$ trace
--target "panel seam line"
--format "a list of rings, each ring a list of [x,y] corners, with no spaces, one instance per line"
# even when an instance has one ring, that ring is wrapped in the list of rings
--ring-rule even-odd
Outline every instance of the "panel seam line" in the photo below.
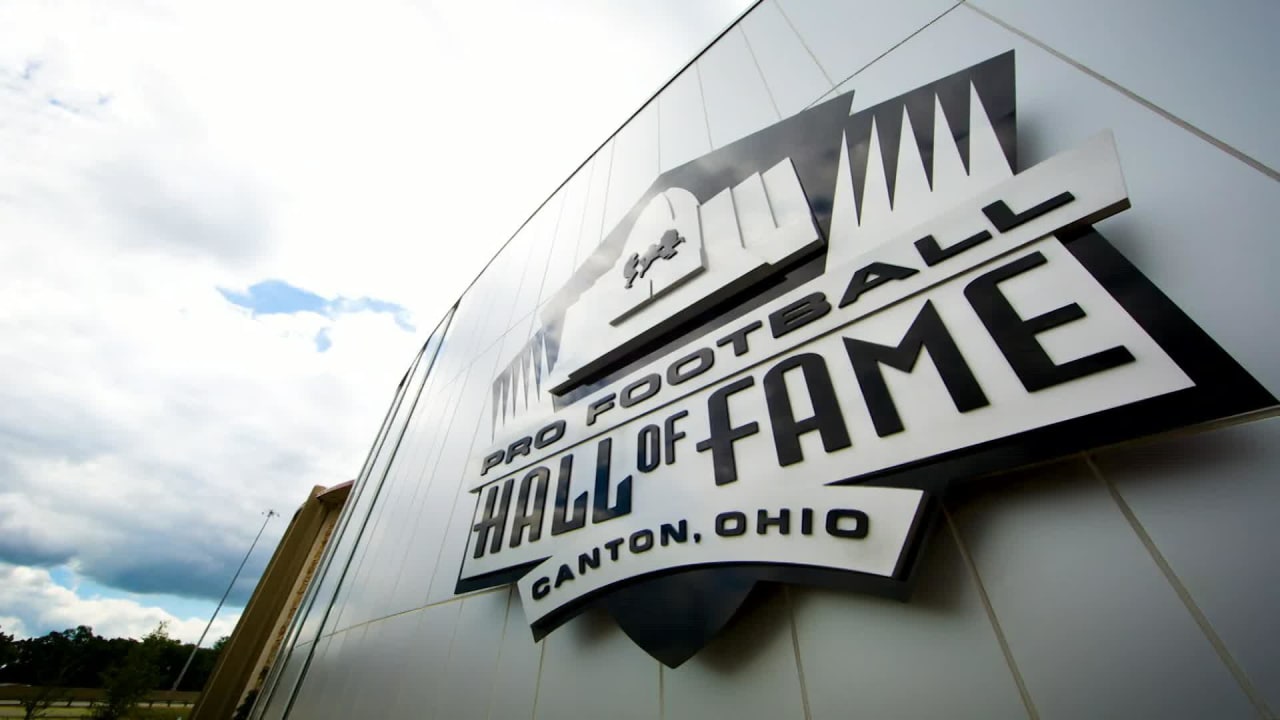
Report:
[[[966,6],[983,17],[1022,38],[1087,75],[1217,148],[1273,180],[1280,181],[1280,172],[1220,139],[1092,69],[1023,31],[968,3]]]
[[[800,43],[803,48],[813,61],[832,89],[836,86],[826,69],[818,59],[802,35],[796,28],[789,16],[786,12],[781,0],[775,0],[774,5],[779,11],[784,20]]]
[[[497,691],[497,683],[502,666],[503,651],[506,645],[506,634],[508,630],[514,589],[510,586],[506,586],[507,592],[507,603],[503,621],[503,627],[500,636],[498,653],[494,665],[493,677],[491,681],[488,701],[485,714],[486,720],[491,720]]]
[[[979,599],[986,613],[1001,651],[1012,675],[1020,696],[1031,720],[1039,720],[1039,715],[1024,679],[1018,667],[1007,639],[973,559],[968,550],[948,509],[943,505],[944,518],[956,544],[962,559],[975,585]]]
[[[1264,717],[1271,718],[1275,717],[1265,701],[1231,653],[1187,588],[1170,565],[1119,490],[1101,471],[1091,454],[1085,453],[1084,458],[1093,475],[1106,489],[1122,514],[1176,594],[1255,709]]]
[[[700,69],[700,62],[695,62],[694,67],[698,82],[705,128],[707,133],[708,145],[713,151],[716,146],[712,135],[707,107],[705,88]]]
[[[760,78],[778,120],[782,120],[782,114],[758,59],[755,53],[749,38],[744,28],[743,29],[740,25],[738,29],[754,65]]]
[[[920,27],[868,62],[835,84],[832,89],[822,94],[815,100],[807,105],[806,109],[812,107],[834,93],[840,85],[842,85],[861,73],[940,20],[962,4],[962,2],[957,2],[924,25]]]
[[[793,649],[796,664],[803,711],[805,720],[812,720],[811,708],[798,637],[798,631],[795,616],[795,606],[790,587],[784,585],[783,590],[787,608]]]

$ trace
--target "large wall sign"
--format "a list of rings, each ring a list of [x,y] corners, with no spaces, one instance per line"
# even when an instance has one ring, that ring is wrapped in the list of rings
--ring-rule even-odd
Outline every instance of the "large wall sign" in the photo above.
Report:
[[[467,477],[477,505],[456,590],[462,592],[516,581],[533,634],[539,638],[595,602],[606,606],[636,643],[671,667],[685,661],[723,627],[757,581],[829,584],[904,598],[938,498],[952,482],[1274,404],[1276,400],[1090,227],[1129,205],[1113,138],[1107,132],[1015,174],[1014,57],[1011,52],[851,115],[851,95],[841,96],[662,175],[542,313],[542,327],[493,382],[492,444],[474,458]]]

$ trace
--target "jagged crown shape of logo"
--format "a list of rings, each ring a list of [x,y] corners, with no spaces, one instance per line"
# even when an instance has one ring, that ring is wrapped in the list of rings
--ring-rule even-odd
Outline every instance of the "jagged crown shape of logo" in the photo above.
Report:
[[[466,482],[476,495],[475,519],[457,585],[459,593],[516,581],[535,638],[543,636],[590,606],[604,607],[636,643],[669,666],[681,664],[712,639],[761,581],[829,585],[906,599],[939,496],[954,482],[1126,439],[1275,404],[1275,400],[1092,229],[1092,223],[1129,206],[1110,134],[1018,171],[1012,51],[868,108],[849,92],[661,175],[544,308],[534,337],[503,366],[492,384],[489,445],[473,459]]]

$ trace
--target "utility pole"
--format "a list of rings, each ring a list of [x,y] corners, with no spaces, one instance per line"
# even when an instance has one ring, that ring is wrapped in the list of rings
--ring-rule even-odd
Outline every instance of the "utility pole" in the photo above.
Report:
[[[229,595],[239,575],[246,563],[270,519],[277,514],[270,508],[266,513],[266,518],[237,569],[215,609],[209,621],[193,649],[172,687],[172,691],[176,691],[189,668],[223,604]]]

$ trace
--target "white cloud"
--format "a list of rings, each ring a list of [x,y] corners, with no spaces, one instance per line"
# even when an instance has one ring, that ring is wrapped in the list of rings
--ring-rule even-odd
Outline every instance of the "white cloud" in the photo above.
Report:
[[[75,590],[57,584],[47,570],[0,563],[0,607],[5,607],[8,615],[0,616],[0,627],[19,638],[36,636],[81,625],[92,627],[95,633],[104,637],[141,637],[164,622],[169,636],[184,642],[195,643],[208,622],[207,618],[180,618],[159,607],[149,606],[130,598],[81,597]],[[233,610],[220,613],[206,637],[206,646],[221,637],[230,634],[239,618],[239,612]]]
[[[312,486],[340,483],[356,473],[399,379],[427,332],[501,243],[582,159],[745,4],[572,0],[553,3],[372,0],[360,4],[243,0],[214,3],[46,3],[0,3],[0,378],[0,558],[23,587],[42,588],[38,567],[73,562],[88,578],[131,590],[217,597],[253,536],[264,508],[290,514]],[[244,288],[271,277],[328,297],[373,298],[405,306],[419,332],[406,332],[389,313],[256,315],[228,303],[217,288]],[[143,624],[158,610],[106,600],[78,600],[46,588],[0,594],[0,616],[38,617],[12,604],[43,596],[74,626],[76,612]],[[274,521],[232,598],[242,601],[286,523]],[[317,353],[315,338],[324,328],[332,346]]]

